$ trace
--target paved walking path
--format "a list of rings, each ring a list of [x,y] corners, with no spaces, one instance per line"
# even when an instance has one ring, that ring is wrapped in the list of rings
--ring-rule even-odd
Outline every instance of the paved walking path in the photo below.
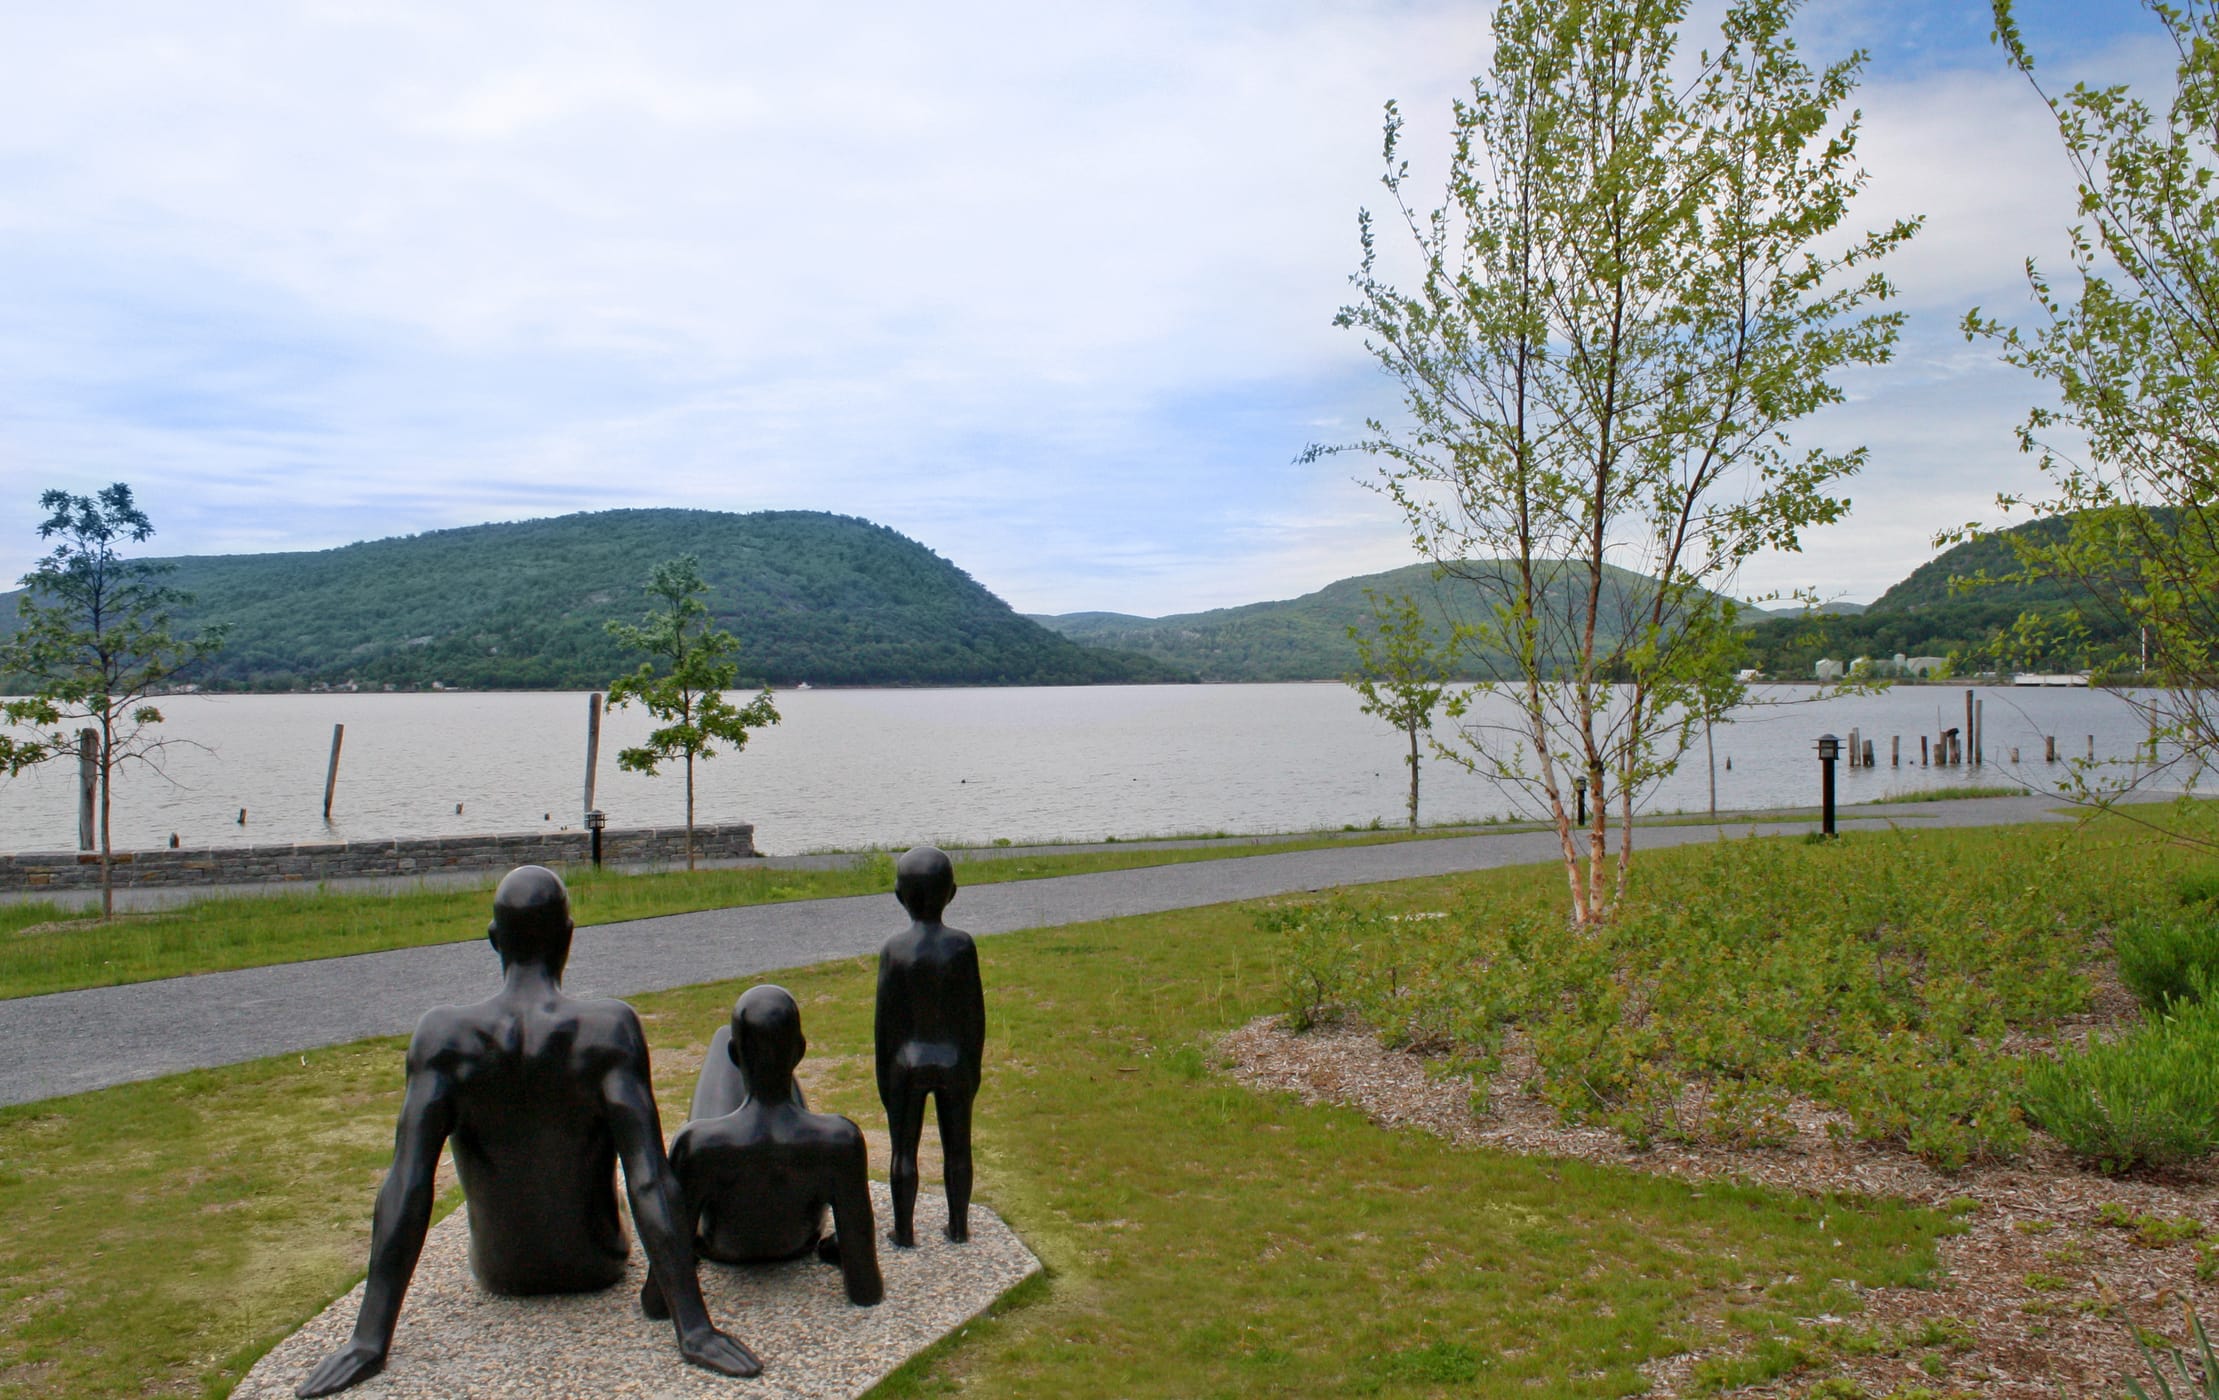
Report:
[[[0,1001],[0,1103],[21,1103],[189,1070],[408,1031],[432,1004],[475,1001],[498,989],[498,961],[483,940],[462,942]],[[979,936],[1309,891],[1546,861],[1557,858],[1555,834],[1542,830],[1274,854],[966,887],[950,910],[953,922]],[[578,995],[622,996],[870,954],[904,922],[890,894],[711,910],[579,929],[565,985]],[[1843,809],[1842,828],[1964,826],[2059,820],[2054,799],[2029,796]],[[1762,817],[1710,824],[1642,828],[1637,851],[1753,834],[1801,834],[1813,825]]]

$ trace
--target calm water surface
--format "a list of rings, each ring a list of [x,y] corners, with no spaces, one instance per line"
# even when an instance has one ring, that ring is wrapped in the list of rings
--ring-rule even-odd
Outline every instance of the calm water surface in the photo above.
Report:
[[[862,845],[1084,839],[1217,831],[1258,832],[1401,821],[1407,781],[1398,732],[1359,712],[1353,692],[1338,684],[779,692],[783,723],[697,768],[699,820],[756,822],[759,845],[770,854]],[[585,694],[482,693],[179,697],[164,701],[166,734],[204,746],[172,748],[163,775],[130,769],[118,783],[115,825],[118,849],[164,845],[173,832],[187,845],[558,829],[580,825],[587,701]],[[1879,768],[1839,771],[1841,801],[1854,802],[1930,786],[2007,778],[2009,748],[2020,746],[2025,776],[2042,781],[2041,734],[2058,734],[2062,751],[2123,760],[2138,740],[2134,715],[2118,700],[2089,690],[1986,688],[1987,771],[1917,768],[1918,735],[1963,722],[1963,689],[1907,686],[1876,696],[1753,708],[1716,732],[1718,806],[1729,810],[1816,802],[1815,736],[1857,728],[1876,740]],[[650,722],[638,711],[613,711],[604,723],[597,801],[617,827],[681,823],[684,782],[676,766],[654,780],[617,770],[615,749],[643,738]],[[0,780],[0,850],[51,850],[75,845],[74,764]],[[1427,759],[1421,783],[1426,821],[1518,815],[1517,798],[1445,762]],[[1651,810],[1706,810],[1709,773],[1700,741],[1680,771],[1648,800]],[[333,821],[320,819],[322,789],[333,723],[346,729]],[[1888,735],[1903,734],[1910,766],[1887,768]]]

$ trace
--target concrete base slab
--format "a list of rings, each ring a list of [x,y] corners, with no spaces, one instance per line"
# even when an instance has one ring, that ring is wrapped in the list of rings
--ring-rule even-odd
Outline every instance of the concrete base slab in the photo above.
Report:
[[[837,1268],[808,1259],[742,1269],[704,1262],[699,1273],[711,1317],[763,1360],[762,1376],[741,1381],[689,1366],[679,1357],[670,1323],[647,1320],[636,1301],[646,1265],[636,1246],[624,1283],[597,1294],[523,1298],[498,1297],[482,1290],[468,1272],[466,1205],[431,1230],[403,1308],[385,1372],[345,1393],[360,1400],[428,1400],[432,1397],[717,1397],[721,1400],[839,1400],[860,1395],[913,1355],[954,1330],[1040,1268],[1039,1262],[997,1215],[973,1202],[970,1242],[957,1246],[944,1239],[945,1201],[926,1192],[917,1202],[918,1249],[878,1248],[887,1295],[875,1308],[848,1305]],[[363,1291],[359,1285],[258,1361],[234,1392],[234,1400],[277,1400],[351,1335]],[[891,1221],[891,1197],[882,1183],[873,1183],[874,1206],[881,1235]]]

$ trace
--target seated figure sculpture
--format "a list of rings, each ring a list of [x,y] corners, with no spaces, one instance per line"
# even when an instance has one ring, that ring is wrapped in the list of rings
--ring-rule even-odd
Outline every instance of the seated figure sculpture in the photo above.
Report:
[[[729,1027],[720,1028],[711,1044],[693,1103],[693,1117],[673,1139],[669,1157],[684,1198],[682,1223],[692,1229],[698,1255],[726,1263],[741,1264],[794,1259],[812,1252],[841,1267],[848,1301],[863,1307],[882,1299],[863,1133],[844,1115],[811,1113],[793,1073],[806,1052],[798,1005],[784,988],[761,984],[746,991],[734,1005]],[[664,1316],[659,1277],[652,1270],[640,1298],[650,1317]],[[822,1235],[827,1206],[832,1213],[835,1234]]]
[[[552,871],[529,865],[510,872],[497,889],[489,938],[501,960],[505,985],[499,993],[474,1005],[436,1007],[423,1017],[411,1039],[392,1167],[376,1200],[368,1279],[352,1340],[317,1366],[296,1388],[300,1397],[334,1394],[383,1370],[400,1309],[427,1232],[441,1147],[449,1142],[466,1198],[472,1271],[487,1290],[511,1296],[606,1289],[622,1279],[628,1248],[615,1197],[615,1165],[622,1160],[632,1216],[652,1267],[665,1279],[681,1355],[693,1364],[736,1377],[757,1375],[761,1364],[743,1345],[715,1328],[701,1299],[690,1237],[679,1225],[682,1204],[665,1155],[645,1040],[636,1014],[622,1001],[573,999],[559,989],[573,934],[565,887]]]
[[[975,944],[968,934],[941,924],[941,916],[957,890],[951,861],[942,850],[927,846],[910,849],[897,864],[895,894],[913,922],[884,945],[879,961],[874,1030],[877,1083],[892,1137],[890,1172],[894,1219],[890,1240],[899,1247],[914,1247],[914,1205],[918,1187],[917,1157],[927,1097],[934,1101],[940,1133],[948,1214],[946,1238],[959,1243],[968,1240],[968,1207],[972,1188],[971,1109],[980,1084],[985,1028],[983,993]]]

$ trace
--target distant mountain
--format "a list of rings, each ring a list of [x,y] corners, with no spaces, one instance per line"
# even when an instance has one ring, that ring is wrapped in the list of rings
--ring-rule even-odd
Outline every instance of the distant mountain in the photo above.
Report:
[[[652,564],[687,552],[699,556],[715,621],[739,637],[740,676],[748,683],[864,685],[1029,685],[1178,681],[1192,675],[1161,661],[1070,641],[1019,616],[955,565],[893,530],[856,518],[813,512],[728,513],[690,510],[622,510],[446,530],[313,552],[176,558],[170,582],[196,596],[179,618],[183,630],[224,622],[231,632],[207,679],[220,684],[276,689],[355,682],[363,687],[596,688],[639,662],[605,633],[610,618],[637,622],[648,607],[642,588]],[[0,636],[15,626],[15,594],[0,594]]]
[[[1464,579],[1438,577],[1432,564],[1419,564],[1388,572],[1344,579],[1297,598],[1151,619],[1108,611],[1032,616],[1033,620],[1078,642],[1141,654],[1210,682],[1337,680],[1357,669],[1357,654],[1346,630],[1371,618],[1366,588],[1383,595],[1408,594],[1424,609],[1439,636],[1455,621],[1478,621],[1488,614],[1480,587]],[[1606,617],[1630,617],[1650,583],[1644,576],[1609,567],[1603,609]],[[1505,657],[1469,657],[1470,679],[1509,674]],[[1577,584],[1572,570],[1566,570],[1558,587],[1567,591]]]
[[[1279,681],[1337,679],[1356,669],[1356,655],[1346,629],[1367,619],[1366,587],[1383,594],[1408,593],[1422,604],[1439,632],[1454,618],[1484,616],[1480,592],[1468,582],[1436,578],[1433,566],[1421,563],[1391,572],[1344,579],[1297,598],[1152,619],[1105,611],[1034,617],[1036,621],[1076,641],[1143,654],[1209,681]],[[1798,608],[1747,608],[1750,663],[1778,676],[1808,676],[1818,658],[1976,655],[2025,611],[2057,612],[2077,601],[2069,585],[2056,582],[1954,588],[1951,580],[2003,576],[2017,567],[2006,539],[1989,537],[1950,549],[1918,568],[1872,603],[1828,602],[1808,615]],[[1628,571],[1610,570],[1605,617],[1628,617],[1646,591],[1649,581]],[[2042,658],[2055,669],[2082,669],[2100,652],[2116,655],[2125,640],[2095,626],[2091,645]],[[1477,657],[1468,664],[1476,678],[1507,675],[1503,658]],[[2059,521],[2037,521],[2008,532],[2052,539],[2066,527]]]
[[[1859,656],[1962,656],[1974,665],[1984,665],[1998,635],[2009,630],[2023,613],[2058,615],[2087,603],[2087,597],[2067,581],[1960,584],[2006,577],[2018,568],[2008,537],[2055,541],[2069,527],[2065,519],[2042,519],[1953,547],[1915,569],[1858,615],[1815,619],[1785,619],[1760,622],[1750,633],[1753,660],[1777,676],[1808,676],[1820,656],[1848,662]],[[2025,660],[2055,670],[2084,670],[2124,655],[2130,639],[2094,609],[2084,609],[2089,638]]]

